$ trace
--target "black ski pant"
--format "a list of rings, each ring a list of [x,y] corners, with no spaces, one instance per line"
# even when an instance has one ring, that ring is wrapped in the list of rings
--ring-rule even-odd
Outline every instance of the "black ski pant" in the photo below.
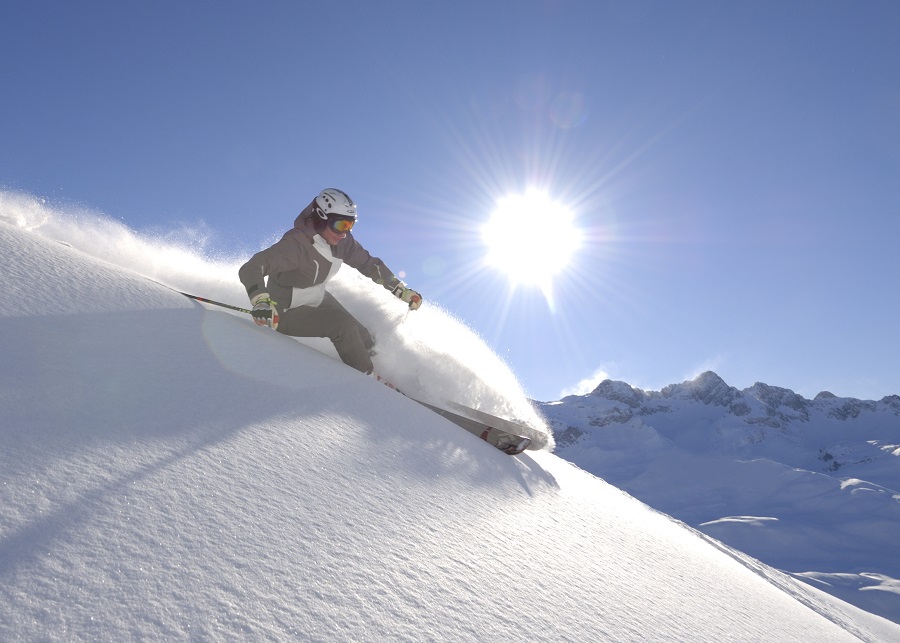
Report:
[[[374,339],[369,331],[344,308],[332,294],[326,292],[323,301],[318,307],[308,306],[300,306],[281,312],[277,331],[287,335],[298,337],[315,337],[330,338],[341,360],[348,365],[364,373],[372,373],[373,367],[369,351],[374,346]]]

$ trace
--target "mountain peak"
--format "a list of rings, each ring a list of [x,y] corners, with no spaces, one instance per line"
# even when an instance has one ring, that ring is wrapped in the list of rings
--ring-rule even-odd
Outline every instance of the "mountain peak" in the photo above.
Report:
[[[607,399],[624,403],[630,407],[635,408],[640,406],[645,396],[643,391],[635,388],[625,382],[606,379],[599,384],[591,393],[591,396],[601,397]]]
[[[728,385],[722,378],[712,371],[705,371],[693,379],[679,384],[668,385],[661,390],[661,396],[668,398],[689,398],[697,400],[707,405],[728,406],[741,395],[737,389]]]
[[[784,413],[780,409],[786,408],[796,412],[796,416],[808,421],[810,402],[790,389],[769,385],[758,381],[744,392],[763,403],[771,414]]]

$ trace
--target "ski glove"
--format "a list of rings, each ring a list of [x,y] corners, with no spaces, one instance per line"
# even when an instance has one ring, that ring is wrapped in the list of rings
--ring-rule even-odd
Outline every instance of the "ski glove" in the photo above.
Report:
[[[268,293],[260,293],[251,299],[251,303],[253,307],[251,314],[257,326],[268,326],[274,330],[278,328],[279,314],[276,306],[276,302],[270,299]]]
[[[407,287],[401,282],[392,291],[394,295],[403,301],[409,304],[409,309],[414,310],[418,309],[422,303],[422,296],[417,292]]]

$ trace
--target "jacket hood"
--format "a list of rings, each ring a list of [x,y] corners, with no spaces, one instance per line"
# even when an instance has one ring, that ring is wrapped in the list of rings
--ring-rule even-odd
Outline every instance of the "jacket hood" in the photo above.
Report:
[[[297,217],[294,222],[294,228],[304,228],[313,223],[317,217],[313,216],[313,213],[316,206],[315,199],[313,199],[308,206],[305,207]]]

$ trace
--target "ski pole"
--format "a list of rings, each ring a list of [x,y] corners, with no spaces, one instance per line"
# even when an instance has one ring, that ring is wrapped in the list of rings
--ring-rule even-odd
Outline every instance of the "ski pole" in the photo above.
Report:
[[[194,300],[210,304],[248,314],[256,318],[267,319],[271,317],[271,311],[263,310],[253,310],[232,305],[202,297],[181,291],[166,284],[150,279],[155,283],[172,291]]]
[[[208,299],[203,297],[179,291],[177,292],[191,299],[214,305],[249,314],[253,314],[253,311],[249,309],[243,308],[220,302]]]
[[[255,319],[272,319],[272,310],[251,310],[248,308],[243,308],[229,304],[224,304],[220,301],[216,301],[181,291],[173,289],[177,293],[186,297],[200,301],[206,304],[210,304],[231,310],[235,310],[241,313],[246,313]],[[276,314],[274,320],[270,325],[273,328],[278,328],[278,317]]]

